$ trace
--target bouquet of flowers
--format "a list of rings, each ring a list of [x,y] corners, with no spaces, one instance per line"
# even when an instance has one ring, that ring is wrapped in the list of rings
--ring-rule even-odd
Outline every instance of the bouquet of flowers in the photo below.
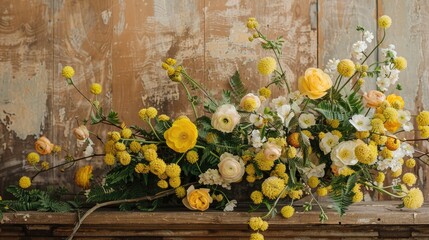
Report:
[[[170,79],[183,87],[195,116],[178,116],[174,118],[158,112],[154,107],[142,108],[138,113],[144,126],[127,126],[112,109],[107,114],[96,97],[102,92],[101,84],[93,83],[90,88],[91,98],[82,93],[73,83],[74,69],[67,65],[62,72],[69,85],[74,86],[91,105],[92,111],[91,118],[73,130],[80,144],[93,144],[87,125],[104,124],[112,129],[104,139],[95,134],[104,147],[104,153],[86,151],[83,157],[63,156],[65,162],[55,166],[40,160],[41,156],[52,154],[61,157],[61,148],[42,136],[36,143],[36,151],[28,154],[27,162],[39,171],[31,178],[24,175],[19,181],[19,187],[12,186],[8,189],[17,199],[0,201],[4,209],[54,211],[69,211],[85,204],[97,204],[80,219],[75,231],[89,213],[102,206],[118,205],[121,210],[150,210],[165,203],[158,200],[170,195],[166,204],[183,204],[187,209],[202,211],[215,207],[231,212],[239,203],[229,189],[245,186],[249,189],[250,210],[255,210],[262,206],[268,208],[264,216],[250,218],[249,225],[252,230],[251,239],[263,239],[261,232],[268,228],[267,220],[279,211],[285,219],[294,216],[294,202],[307,195],[310,199],[303,205],[306,212],[316,205],[320,208],[320,222],[326,220],[327,216],[319,200],[328,195],[340,215],[344,214],[350,204],[363,201],[364,191],[375,191],[403,200],[400,206],[417,210],[424,202],[422,191],[416,187],[416,176],[409,172],[402,174],[403,168],[413,168],[427,154],[414,148],[413,142],[429,140],[429,111],[422,111],[415,117],[417,128],[413,125],[411,113],[404,109],[404,99],[400,96],[399,73],[407,68],[407,60],[397,55],[392,45],[384,49],[380,47],[391,24],[390,16],[382,16],[377,20],[383,37],[375,44],[373,34],[362,27],[357,28],[363,38],[352,45],[351,59],[330,59],[325,69],[309,68],[297,81],[298,90],[293,90],[279,60],[282,50],[283,38],[267,39],[255,18],[248,18],[247,27],[251,31],[250,41],[259,41],[262,48],[272,54],[259,60],[257,67],[260,74],[270,78],[270,82],[256,91],[248,91],[237,72],[230,79],[230,88],[223,91],[220,99],[216,99],[197,81],[187,74],[186,68],[170,57],[161,64]],[[31,189],[31,180],[41,173],[57,167],[69,167],[88,157],[93,159],[76,170],[74,182],[85,191],[84,197],[72,201],[60,198],[65,189]],[[102,158],[107,170],[101,177],[93,176],[92,162]],[[379,47],[384,56],[379,62],[367,63],[369,58]],[[366,81],[376,81],[377,89],[365,92],[361,89]],[[275,97],[271,94],[271,87],[285,88],[286,94]],[[405,133],[414,131],[420,132],[421,139],[404,139]],[[196,91],[204,96],[204,114],[200,114],[197,105],[203,102]],[[393,178],[391,184],[384,181],[387,173]]]

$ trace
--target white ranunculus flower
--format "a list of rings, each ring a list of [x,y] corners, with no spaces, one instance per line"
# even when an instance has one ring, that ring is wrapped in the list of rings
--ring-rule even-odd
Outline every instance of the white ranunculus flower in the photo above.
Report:
[[[322,151],[323,151],[325,155],[331,152],[332,148],[334,148],[339,142],[339,138],[338,136],[331,133],[331,132],[327,132],[321,141],[319,142],[319,146]]]
[[[309,178],[313,176],[317,177],[318,178],[322,178],[325,174],[324,167],[325,169],[326,164],[324,163],[321,164],[316,166],[315,164],[311,163],[310,167],[304,168],[302,169],[304,174]]]
[[[292,110],[291,105],[287,104],[278,108],[277,111],[278,116],[279,116],[286,127],[288,127],[290,121],[293,117],[294,116],[294,112]]]
[[[245,172],[245,165],[244,163],[239,156],[235,156],[229,153],[223,153],[220,157],[220,162],[218,165],[219,172],[222,177],[226,183],[232,183],[240,181],[243,176]]]
[[[263,152],[266,160],[273,161],[279,159],[281,155],[282,150],[281,147],[273,143],[267,142],[263,145]]]
[[[259,128],[263,126],[264,123],[263,122],[264,118],[261,115],[257,114],[252,114],[254,113],[250,114],[249,119],[249,120],[254,126]]]
[[[330,156],[334,164],[340,168],[346,166],[355,165],[358,161],[355,155],[355,149],[358,144],[354,141],[345,141],[340,143],[332,149]]]
[[[351,117],[353,118],[348,121],[354,126],[357,131],[370,131],[372,127],[371,126],[371,120],[367,117],[361,114],[357,114],[359,115],[355,115]]]
[[[224,211],[227,212],[234,211],[234,209],[237,205],[237,200],[230,200],[225,206]]]
[[[309,128],[310,127],[316,124],[315,116],[313,114],[309,113],[309,114],[304,113],[300,115],[298,119],[299,126],[303,129]]]
[[[215,129],[225,133],[229,133],[232,132],[235,127],[240,121],[240,116],[237,111],[234,105],[229,104],[226,104],[219,106],[216,111],[213,115],[211,120],[211,124]]]

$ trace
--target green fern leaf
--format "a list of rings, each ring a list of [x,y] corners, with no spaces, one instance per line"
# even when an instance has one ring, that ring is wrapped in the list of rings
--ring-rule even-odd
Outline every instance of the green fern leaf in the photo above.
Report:
[[[247,90],[242,82],[240,78],[240,75],[238,71],[235,72],[235,73],[230,79],[229,83],[232,89],[232,93],[234,94],[234,98],[237,100],[239,100],[246,94]]]

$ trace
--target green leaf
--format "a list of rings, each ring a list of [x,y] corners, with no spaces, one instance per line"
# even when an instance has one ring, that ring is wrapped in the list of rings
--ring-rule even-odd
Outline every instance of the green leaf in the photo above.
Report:
[[[247,92],[247,90],[242,82],[240,78],[240,75],[238,71],[236,71],[234,75],[230,78],[229,83],[232,89],[232,93],[233,93],[236,100],[239,101]]]
[[[119,121],[118,113],[113,111],[114,110],[110,110],[110,111],[107,117],[107,120],[111,123],[116,125],[120,124],[120,119]]]

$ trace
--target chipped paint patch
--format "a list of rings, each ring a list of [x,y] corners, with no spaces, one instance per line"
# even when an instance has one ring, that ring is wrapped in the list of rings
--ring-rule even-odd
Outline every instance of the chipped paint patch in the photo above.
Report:
[[[125,28],[125,13],[126,5],[124,0],[120,0],[119,3],[119,14],[118,12],[119,18],[118,22],[114,27],[114,33],[118,35],[121,35]]]
[[[104,24],[107,25],[109,21],[112,14],[113,13],[109,10],[105,10],[101,12],[101,17]]]

